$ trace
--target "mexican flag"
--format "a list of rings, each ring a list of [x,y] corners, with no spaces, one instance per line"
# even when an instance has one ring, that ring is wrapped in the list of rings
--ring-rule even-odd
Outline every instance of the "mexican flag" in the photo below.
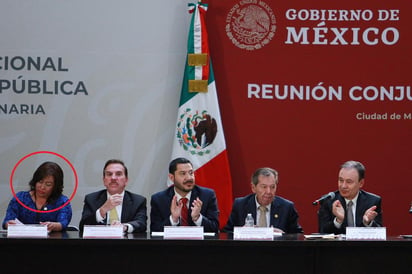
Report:
[[[232,183],[223,129],[221,119],[216,88],[208,44],[208,37],[205,22],[205,16],[208,5],[200,2],[196,4],[188,3],[189,11],[192,15],[188,38],[188,50],[177,120],[175,138],[173,144],[172,160],[178,157],[185,157],[191,161],[195,170],[196,184],[214,189],[216,193],[220,215],[220,227],[224,226],[230,214],[232,203]]]

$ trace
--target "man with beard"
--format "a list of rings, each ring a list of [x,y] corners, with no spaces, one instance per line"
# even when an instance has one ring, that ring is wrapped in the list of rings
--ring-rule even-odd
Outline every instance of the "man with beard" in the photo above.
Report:
[[[145,197],[124,190],[128,183],[128,171],[126,166],[121,160],[111,159],[106,162],[103,171],[103,182],[106,189],[89,194],[85,196],[83,210],[79,227],[83,231],[84,225],[123,225],[123,230],[128,233],[137,232],[146,232],[147,226],[147,201]]]
[[[278,185],[278,172],[272,168],[265,167],[259,168],[253,173],[251,180],[251,189],[253,193],[240,198],[236,198],[233,204],[231,214],[224,228],[224,232],[233,232],[234,226],[244,226],[246,217],[250,212],[255,220],[255,225],[259,227],[273,227],[274,232],[289,233],[302,233],[303,231],[298,221],[299,218],[293,202],[279,196],[275,195]]]
[[[165,190],[159,192],[152,195],[151,200],[151,210],[150,217],[151,221],[150,228],[151,231],[163,231],[165,226],[203,226],[205,232],[218,232],[219,226],[219,214],[216,195],[214,190],[196,185],[195,180],[195,176],[192,164],[187,158],[176,158],[169,163],[169,173],[168,178],[174,183]]]

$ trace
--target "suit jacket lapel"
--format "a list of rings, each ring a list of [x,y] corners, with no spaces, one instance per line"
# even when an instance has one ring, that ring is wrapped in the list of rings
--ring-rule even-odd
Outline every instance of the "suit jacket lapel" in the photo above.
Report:
[[[253,218],[254,218],[256,224],[257,213],[256,210],[256,198],[254,193],[249,200],[247,204],[247,212],[245,213],[252,213]]]
[[[99,193],[98,198],[98,203],[97,201],[98,208],[100,207],[106,202],[107,198],[107,191],[105,190],[103,190]]]
[[[197,186],[195,186],[192,191],[191,196],[189,203],[189,204],[193,204],[192,203],[195,199],[199,197],[199,188],[198,190]]]
[[[363,226],[363,212],[364,212],[367,210],[364,208],[365,204],[365,196],[361,193],[363,192],[359,191],[358,200],[357,198],[355,213],[356,222],[356,226]]]
[[[167,192],[167,196],[171,199],[173,198],[174,194],[174,186],[170,186],[169,188],[168,186]]]
[[[198,197],[199,197],[199,189],[195,186],[192,190],[189,202],[188,209],[188,215],[191,216],[191,206],[194,200]],[[189,222],[191,222],[191,218],[189,218]]]
[[[123,220],[127,220],[128,214],[128,213],[127,209],[130,208],[131,200],[131,198],[128,192],[125,191],[122,204],[122,209],[120,221],[123,222]]]
[[[272,200],[270,212],[270,225],[274,227],[278,227],[280,210],[280,207],[277,201],[277,200],[276,196],[273,202]]]

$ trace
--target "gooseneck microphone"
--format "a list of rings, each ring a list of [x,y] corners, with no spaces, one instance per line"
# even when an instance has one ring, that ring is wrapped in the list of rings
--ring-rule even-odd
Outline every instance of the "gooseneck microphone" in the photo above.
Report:
[[[320,198],[314,201],[312,204],[315,205],[321,204],[324,200],[330,199],[334,199],[335,197],[335,193],[333,192],[329,192],[329,193],[324,195]]]

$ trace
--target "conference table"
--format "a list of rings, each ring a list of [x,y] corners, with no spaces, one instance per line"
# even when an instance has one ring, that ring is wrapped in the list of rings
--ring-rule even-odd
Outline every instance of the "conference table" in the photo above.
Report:
[[[50,233],[47,238],[9,238],[5,232],[0,234],[0,243],[1,273],[257,273],[412,273],[412,239],[392,235],[384,240],[308,239],[302,234],[285,234],[270,240],[234,240],[233,234],[219,233],[213,236],[205,236],[202,240],[165,239],[161,236],[153,236],[149,233],[129,234],[120,239],[98,238],[84,238],[76,231]]]

